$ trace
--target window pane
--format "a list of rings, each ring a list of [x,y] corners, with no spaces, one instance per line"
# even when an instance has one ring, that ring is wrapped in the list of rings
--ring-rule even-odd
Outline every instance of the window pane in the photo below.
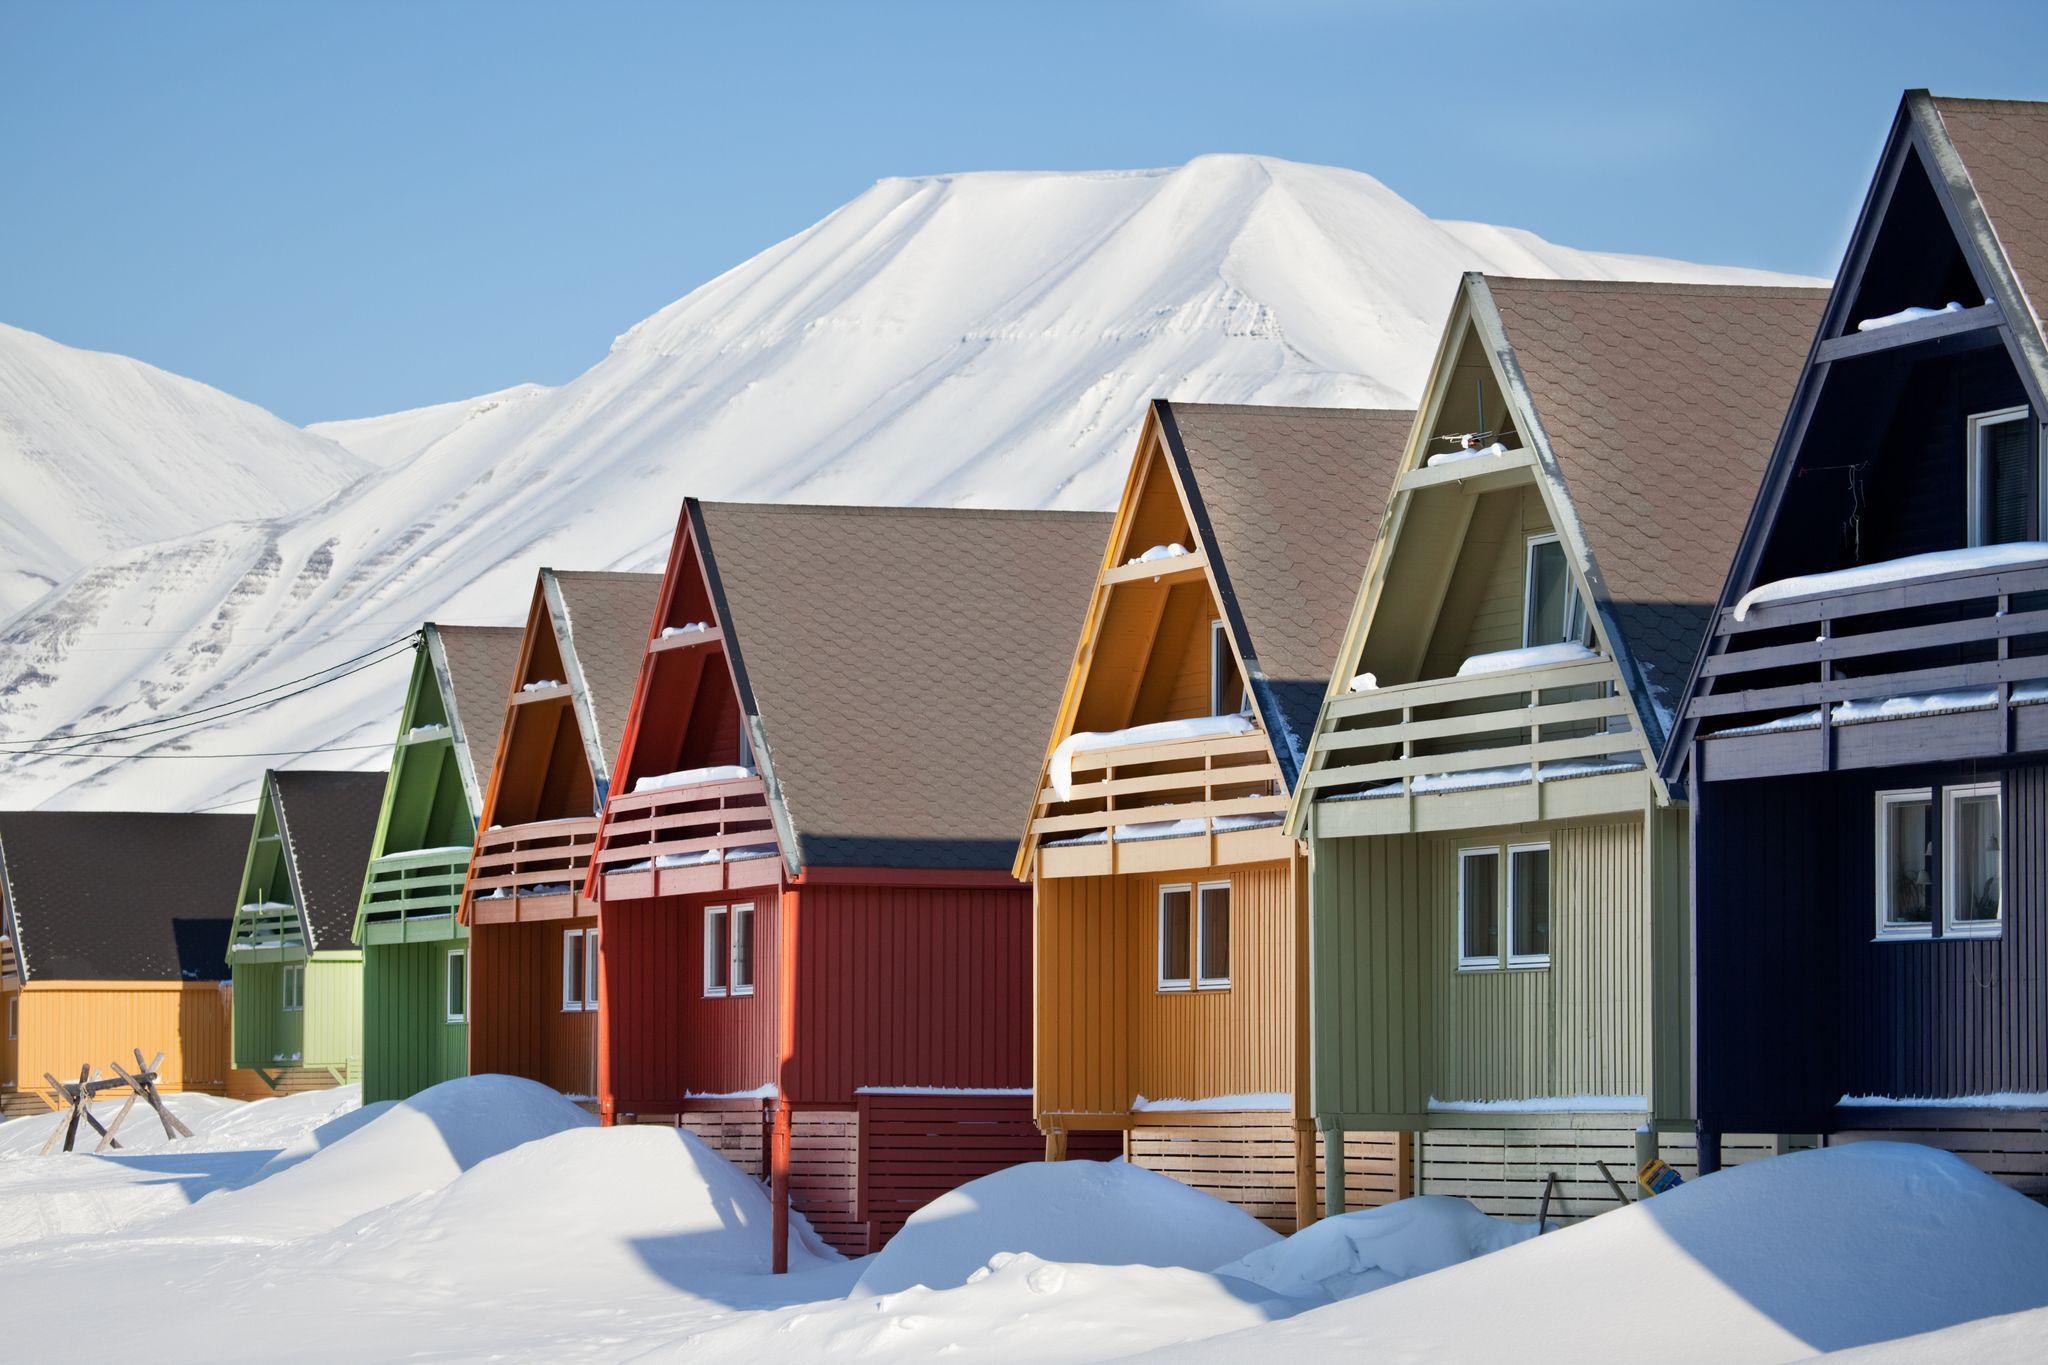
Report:
[[[1213,715],[1229,715],[1240,711],[1243,700],[1241,681],[1222,623],[1211,623],[1211,710]]]
[[[582,985],[583,969],[582,964],[583,944],[581,931],[568,931],[565,935],[563,945],[563,1008],[568,1009],[580,1008],[582,1000]]]
[[[1959,924],[1994,924],[2000,917],[2000,841],[1999,798],[1994,794],[1988,794],[1960,796],[1953,799],[1953,847],[1948,850],[1955,922]]]
[[[1199,937],[1200,975],[1204,982],[1225,983],[1230,977],[1230,889],[1226,885],[1201,888]]]
[[[1885,806],[1885,922],[1900,925],[1927,925],[1931,923],[1933,837],[1932,802],[1925,799],[1890,800]]]
[[[598,929],[586,930],[584,1004],[585,1009],[597,1009],[599,1005],[599,972],[601,961]]]
[[[459,951],[452,951],[446,957],[446,1015],[450,1020],[461,1019],[465,1013],[466,991],[466,955]]]
[[[1161,891],[1159,914],[1159,975],[1162,983],[1186,985],[1190,980],[1190,891],[1186,888],[1174,888]]]
[[[731,986],[735,992],[751,991],[754,984],[753,953],[754,945],[754,913],[752,907],[734,907],[732,915]]]
[[[1529,577],[1525,627],[1525,643],[1531,646],[1563,642],[1570,638],[1570,620],[1573,591],[1562,548],[1556,540],[1531,544],[1528,567]]]
[[[1510,855],[1510,951],[1513,958],[1540,958],[1548,956],[1550,949],[1550,850],[1543,848],[1514,850]]]
[[[1988,543],[2009,543],[2032,539],[2032,465],[2028,422],[2023,419],[1986,424],[1979,432],[1984,464],[1980,487],[1987,504],[1983,510],[1984,537]]]
[[[1460,885],[1460,957],[1466,959],[1497,958],[1499,953],[1497,888],[1498,855],[1493,853],[1462,855],[1459,861]]]

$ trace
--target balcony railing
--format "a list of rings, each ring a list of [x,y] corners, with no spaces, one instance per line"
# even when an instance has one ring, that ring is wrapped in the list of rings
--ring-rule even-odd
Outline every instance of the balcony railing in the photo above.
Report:
[[[1041,873],[1050,876],[1089,875],[1257,861],[1286,856],[1288,845],[1278,828],[1287,803],[1264,733],[1254,732],[1107,747],[1077,752],[1072,759],[1072,784],[1064,797],[1052,786],[1040,792],[1041,815],[1031,824]]]
[[[1468,677],[1431,680],[1348,694],[1330,703],[1327,730],[1317,739],[1321,762],[1305,780],[1318,804],[1319,818],[1341,823],[1350,833],[1382,833],[1589,814],[1641,799],[1632,788],[1624,795],[1610,783],[1581,784],[1575,780],[1627,775],[1640,782],[1644,765],[1628,699],[1613,688],[1613,664],[1604,657]],[[1450,802],[1433,798],[1494,793],[1489,799]]]
[[[1711,780],[1985,757],[2048,747],[2048,562],[1933,573],[1896,582],[1872,581],[1754,605],[1741,616],[1723,610],[1716,627],[1725,647],[1707,658],[1687,715],[1698,723],[1700,777]]]
[[[781,859],[761,777],[742,777],[611,796],[607,806],[602,850],[596,855],[604,900],[618,900],[771,884],[781,875]]]
[[[479,836],[470,879],[470,922],[478,924],[567,917],[594,913],[594,908],[580,895],[600,823],[595,815],[529,823],[485,831]]]
[[[457,915],[472,849],[466,845],[391,853],[370,862],[362,916],[364,944],[375,944],[434,941],[455,936]]]

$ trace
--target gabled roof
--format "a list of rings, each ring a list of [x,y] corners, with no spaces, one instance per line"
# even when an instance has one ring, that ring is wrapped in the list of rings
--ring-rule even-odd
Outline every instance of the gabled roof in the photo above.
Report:
[[[253,822],[249,815],[31,811],[0,813],[0,895],[26,980],[219,980],[226,976],[225,956],[236,891]]]
[[[609,783],[612,763],[625,730],[639,668],[649,636],[662,582],[660,574],[541,570],[542,586],[568,677],[580,729],[596,787],[601,794]]]
[[[381,808],[386,776],[383,772],[348,772],[305,770],[272,770],[265,775],[265,800],[274,803],[286,863],[309,953],[352,948],[355,919]]]
[[[517,666],[522,632],[519,628],[427,624],[424,628],[430,664],[440,688],[472,814],[479,812],[495,759],[503,705]]]
[[[1008,869],[1016,848],[1016,812],[1027,805],[1077,619],[1099,561],[1110,518],[1097,513],[751,505],[690,500],[686,511],[706,569],[742,707],[757,726],[757,755],[793,868]]]
[[[1557,481],[1555,495],[1576,514],[1591,579],[1634,687],[1655,700],[1644,720],[1654,753],[1693,660],[1804,357],[1811,346],[1827,294],[1824,289],[1509,279],[1468,276],[1482,330],[1488,306],[1498,321],[1510,382],[1524,392],[1524,433]]]
[[[1863,271],[1891,203],[1891,191],[1909,152],[1919,159],[1974,275],[1986,285],[1986,302],[1998,305],[2001,337],[2036,408],[2048,410],[2048,339],[2044,339],[2042,308],[2048,301],[2048,103],[1938,98],[1921,89],[1904,94],[1817,333],[1818,338],[1847,335]],[[1798,461],[1807,416],[1814,410],[1826,368],[1817,342],[1805,358],[1771,445],[1768,463],[1715,601],[1718,610],[1732,606],[1754,584],[1772,526]],[[1696,725],[1683,719],[1672,727],[1660,764],[1667,780],[1678,779]],[[1699,640],[1680,700],[1698,690],[1701,666],[1717,645],[1711,634]]]
[[[1413,411],[1179,403],[1156,399],[1152,409],[1197,535],[1202,542],[1257,705],[1289,787],[1298,773],[1352,600],[1378,532],[1377,513],[1414,421]]]

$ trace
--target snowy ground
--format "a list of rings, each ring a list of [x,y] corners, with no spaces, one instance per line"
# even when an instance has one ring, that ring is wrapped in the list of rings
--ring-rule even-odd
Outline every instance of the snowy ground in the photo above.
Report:
[[[175,1144],[131,1118],[123,1155],[38,1157],[50,1118],[0,1123],[0,1295],[9,1359],[55,1358],[89,1325],[94,1354],[175,1360],[336,1359],[673,1360],[1108,1360],[1149,1353],[1168,1360],[1795,1360],[1838,1349],[1862,1362],[2048,1359],[2048,1213],[1947,1156],[1922,1149],[1870,1143],[1756,1163],[1543,1238],[1451,1199],[1427,1198],[1323,1223],[1283,1241],[1231,1208],[1139,1168],[1088,1163],[1014,1168],[934,1202],[879,1256],[846,1262],[805,1235],[788,1277],[767,1274],[768,1205],[760,1187],[687,1134],[654,1128],[601,1130],[550,1090],[489,1076],[444,1085],[400,1105],[359,1108],[353,1089],[242,1104],[193,1096],[172,1101],[199,1137]],[[113,1304],[145,1311],[115,1320]]]

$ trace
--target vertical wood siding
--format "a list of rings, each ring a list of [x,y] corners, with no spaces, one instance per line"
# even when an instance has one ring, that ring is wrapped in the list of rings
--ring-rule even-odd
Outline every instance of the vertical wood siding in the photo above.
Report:
[[[133,1071],[133,1049],[140,1047],[146,1060],[163,1051],[160,1084],[164,1089],[224,1093],[229,1075],[230,1017],[228,997],[217,983],[97,983],[33,982],[21,991],[19,1039],[13,1046],[13,1069],[3,1076],[16,1081],[19,1094],[46,1091],[45,1070],[63,1080],[75,1080],[82,1065],[92,1064],[102,1076],[112,1076],[112,1062]],[[4,1034],[4,1016],[0,1016],[0,1034]]]
[[[1316,1088],[1317,1113],[1421,1117],[1430,1100],[1503,1100],[1579,1094],[1648,1094],[1651,1087],[1651,1004],[1655,921],[1643,820],[1637,816],[1613,822],[1466,832],[1455,836],[1402,836],[1318,841],[1314,884]],[[1548,967],[1461,971],[1457,967],[1457,850],[1544,840],[1551,844],[1551,958]],[[1668,839],[1677,826],[1667,818],[1657,826]]]
[[[257,963],[236,962],[232,968],[233,998],[233,1065],[258,1070],[298,1064],[304,1056],[304,1012],[283,1010],[282,983],[283,964],[273,962]]]
[[[669,1113],[681,1111],[687,1094],[724,1094],[752,1089],[776,1081],[776,946],[780,893],[773,887],[713,896],[666,897],[606,903],[600,942],[608,977],[602,1027],[608,1031],[613,1104],[620,1113]],[[712,905],[752,904],[755,908],[755,993],[750,996],[706,999],[703,993],[703,909]]]
[[[1041,878],[1035,883],[1034,952],[1035,997],[1034,1090],[1038,1113],[1126,1113],[1132,1096],[1130,1060],[1135,1004],[1126,986],[1138,957],[1129,906],[1136,902],[1135,879],[1123,877]]]
[[[353,1075],[359,1075],[362,1055],[362,958],[359,950],[345,954],[317,954],[306,964],[303,1020],[305,1065],[341,1068]]]
[[[402,1099],[433,1085],[467,1074],[467,1024],[446,1022],[446,962],[450,950],[467,947],[466,942],[425,942],[374,946],[363,951],[364,1102]]]
[[[1029,888],[963,889],[822,885],[803,886],[795,954],[795,1021],[786,1085],[787,1098],[799,1103],[852,1103],[860,1086],[935,1086],[969,1088],[1022,1088],[1030,1084],[1031,902]]]
[[[575,927],[587,928],[596,921],[587,919],[473,926],[470,937],[472,970],[469,1067],[472,1074],[503,1073],[527,1077],[572,1095],[595,1094],[596,1011],[562,1010],[562,943],[565,930]]]

